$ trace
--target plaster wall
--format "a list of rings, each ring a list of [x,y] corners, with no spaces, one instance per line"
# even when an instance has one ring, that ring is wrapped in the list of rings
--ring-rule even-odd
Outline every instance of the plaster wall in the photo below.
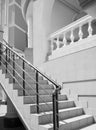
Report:
[[[27,36],[26,33],[22,32],[23,31],[18,28],[13,26],[9,28],[9,35],[10,33],[9,37],[10,45],[11,45],[23,51],[25,50],[26,46],[26,40]]]
[[[67,94],[69,98],[74,99],[76,102],[79,98],[79,104],[81,101],[81,105],[85,108],[86,112],[90,113],[96,116],[96,111],[95,113],[96,107],[96,59],[96,46],[94,46],[94,47],[79,51],[72,54],[67,55],[60,58],[55,59],[47,62],[43,64],[39,67],[42,71],[46,73],[50,76],[60,84],[62,85],[62,82],[69,82],[71,83],[67,83],[63,84],[61,92],[63,94]],[[81,97],[77,96],[80,95],[81,95]],[[75,82],[72,82],[73,81]]]
[[[27,43],[27,32],[26,34],[27,29],[27,25],[25,20],[22,14],[22,11],[20,5],[19,5],[21,2],[21,0],[18,1],[19,4],[16,3],[18,2],[14,1],[11,5],[9,3],[8,16],[8,21],[9,25],[8,28],[9,26],[8,33],[9,36],[8,37],[8,43],[13,46],[23,51],[25,50]]]

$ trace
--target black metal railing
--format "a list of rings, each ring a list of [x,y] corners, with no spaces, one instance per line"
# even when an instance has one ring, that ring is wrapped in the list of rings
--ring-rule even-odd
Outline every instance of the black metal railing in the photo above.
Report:
[[[5,70],[6,75],[7,73],[10,74],[13,79],[13,83],[18,83],[21,88],[22,86],[23,92],[23,96],[25,96],[27,92],[26,91],[25,87],[26,85],[29,86],[33,90],[31,91],[36,91],[36,98],[37,114],[41,113],[40,112],[39,103],[40,103],[39,86],[40,86],[39,79],[39,75],[41,76],[49,82],[54,86],[54,90],[52,94],[53,110],[53,129],[55,130],[59,130],[59,118],[58,101],[58,97],[61,87],[61,86],[51,79],[46,75],[41,72],[40,70],[35,67],[21,56],[13,50],[11,46],[8,46],[8,44],[5,40],[3,41],[7,44],[1,43],[0,44],[0,65],[3,65]],[[26,78],[26,75],[30,76],[28,77],[30,78],[35,82],[36,86],[36,90],[33,89],[31,85],[30,86],[28,82],[27,84]],[[35,72],[35,77],[33,80],[32,78],[26,71],[26,65],[28,69],[30,69]],[[17,62],[19,58],[20,62],[18,64]],[[7,67],[10,66],[10,69]],[[47,102],[46,105],[48,105]],[[20,79],[20,83],[19,81]],[[22,80],[22,84],[21,82]]]

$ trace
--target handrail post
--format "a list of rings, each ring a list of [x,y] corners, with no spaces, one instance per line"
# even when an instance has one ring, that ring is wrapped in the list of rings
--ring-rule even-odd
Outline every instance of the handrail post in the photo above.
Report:
[[[2,54],[2,44],[0,42],[0,64],[1,66]]]
[[[8,63],[7,65],[8,60],[7,53],[7,46],[6,48],[6,62],[5,60],[6,68],[6,74],[7,72],[7,67]]]
[[[56,100],[55,102],[56,98],[55,96],[56,96],[54,92],[52,96],[53,102],[53,130],[56,130],[57,129],[56,120]]]
[[[55,90],[55,91],[52,96],[53,102],[53,130],[59,130],[59,117],[58,104],[58,90]]]
[[[25,63],[23,59],[23,96],[25,96]]]
[[[8,60],[10,63],[10,48],[9,51],[9,60]]]
[[[15,54],[13,52],[13,83],[15,83],[15,77],[14,79],[15,75]]]
[[[59,130],[59,114],[58,101],[58,90],[56,90],[56,114],[57,126],[57,130]]]
[[[36,98],[37,110],[38,115],[39,113],[39,94],[38,81],[38,71],[36,71]]]

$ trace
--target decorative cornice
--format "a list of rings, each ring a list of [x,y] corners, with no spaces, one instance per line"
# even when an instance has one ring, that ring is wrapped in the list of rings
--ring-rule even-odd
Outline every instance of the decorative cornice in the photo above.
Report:
[[[71,4],[66,0],[58,0],[73,10],[78,13],[81,11],[73,5]]]

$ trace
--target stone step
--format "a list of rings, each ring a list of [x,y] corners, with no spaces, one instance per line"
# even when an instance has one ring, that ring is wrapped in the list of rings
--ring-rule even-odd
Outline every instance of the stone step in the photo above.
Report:
[[[36,80],[34,79],[32,79],[28,78],[30,79],[25,79],[26,84],[36,84]],[[38,83],[41,84],[48,84],[48,81],[46,80],[39,80]],[[15,79],[21,84],[23,83],[23,79],[19,77]],[[9,82],[12,83],[13,83],[13,78],[11,78],[13,77],[9,78]]]
[[[33,79],[36,80],[36,75],[34,76],[34,75],[30,75],[28,76],[27,74],[25,74],[25,78],[27,81],[28,79]],[[8,73],[6,74],[6,78],[12,78],[12,76]],[[23,75],[22,75],[19,77],[16,73],[15,77],[17,79],[18,77],[21,79],[21,80]],[[43,80],[43,77],[40,76],[38,76],[38,80]],[[11,74],[12,74],[12,73]],[[21,77],[21,78],[20,77]]]
[[[46,89],[44,90],[49,89],[54,89],[53,85],[44,84],[40,85],[39,83],[38,88],[41,89]],[[25,85],[25,89],[31,89],[35,91],[36,89],[36,84],[30,84],[32,85],[26,84]],[[21,83],[21,87],[18,83],[14,83],[16,84],[13,84],[13,88],[15,89],[19,89],[23,88],[23,85]]]
[[[46,112],[54,110],[53,109],[53,107],[52,102],[48,102],[46,103],[41,103],[39,104],[39,108],[40,114],[42,112]],[[74,101],[69,100],[65,100],[63,101],[59,101],[59,109],[64,109],[68,108],[75,107]],[[37,111],[37,105],[36,104],[32,104],[31,107],[31,113],[36,113]]]
[[[94,124],[89,126],[79,129],[80,130],[96,130],[96,124]]]
[[[52,102],[52,95],[40,95],[39,98],[39,103],[41,103]],[[36,96],[24,96],[24,104],[32,104],[36,103]],[[58,99],[59,97],[59,101],[67,100],[67,96],[65,95],[59,95]]]
[[[71,107],[73,108],[61,109],[59,111],[59,120],[62,120],[70,118],[77,116],[83,115],[84,113],[83,109],[79,107]],[[39,123],[42,124],[52,123],[53,121],[53,112],[51,111],[43,113],[41,113],[39,115]]]
[[[43,89],[39,90],[39,95],[52,95],[53,91],[53,89]],[[26,96],[30,96],[34,95],[35,97],[36,93],[36,88],[34,91],[31,89],[27,89],[25,90],[25,94]],[[18,96],[23,96],[23,89],[18,89]]]
[[[23,73],[23,69],[15,66],[15,74],[16,74],[19,75],[17,74],[22,75]],[[25,69],[25,74],[27,75],[31,75],[35,77],[36,75],[36,73],[30,70],[28,73]],[[10,67],[8,64],[8,69],[12,74],[13,72],[13,67]]]
[[[87,126],[92,125],[93,125],[94,121],[93,117],[90,115],[79,115],[81,116],[74,117],[69,119],[63,120],[59,122],[59,130],[81,130],[79,129]],[[53,124],[46,124],[44,125],[40,125],[40,130],[53,130]],[[92,130],[96,130],[94,129],[89,129]]]

